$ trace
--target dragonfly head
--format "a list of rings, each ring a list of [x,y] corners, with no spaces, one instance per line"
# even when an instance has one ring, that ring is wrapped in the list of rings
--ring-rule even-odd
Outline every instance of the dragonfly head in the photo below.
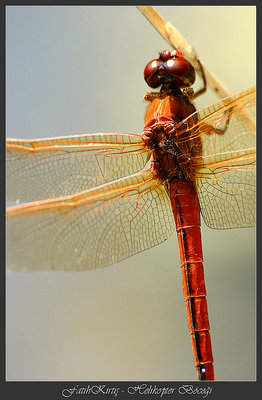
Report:
[[[186,60],[181,52],[177,50],[173,50],[172,52],[166,50],[159,53],[159,58],[151,61],[147,64],[144,70],[144,77],[148,85],[152,88],[156,88],[165,83],[171,82],[175,82],[179,88],[190,87],[195,81],[195,71],[192,65]]]

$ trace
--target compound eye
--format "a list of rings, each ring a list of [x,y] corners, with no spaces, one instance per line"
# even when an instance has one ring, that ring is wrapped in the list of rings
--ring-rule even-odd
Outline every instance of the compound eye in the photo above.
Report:
[[[148,85],[149,86],[153,88],[156,88],[161,85],[161,80],[159,74],[159,69],[163,62],[158,59],[154,59],[147,64],[144,70],[144,78]]]
[[[144,70],[144,77],[148,85],[152,88],[157,88],[166,81],[170,81],[174,80],[180,88],[187,87],[191,86],[195,80],[195,71],[193,67],[184,57],[182,53],[178,50],[173,50],[171,53],[167,50],[166,50],[159,53],[159,58],[151,61],[147,64]]]
[[[176,58],[172,58],[174,59],[169,59],[166,63],[166,69],[171,75],[176,76],[181,76],[181,77],[187,74],[189,69],[189,63],[184,59]]]
[[[175,56],[167,61],[166,64],[165,68],[168,73],[176,79],[180,87],[185,87],[190,86],[194,83],[195,79],[195,71],[193,67],[183,56],[181,57]]]

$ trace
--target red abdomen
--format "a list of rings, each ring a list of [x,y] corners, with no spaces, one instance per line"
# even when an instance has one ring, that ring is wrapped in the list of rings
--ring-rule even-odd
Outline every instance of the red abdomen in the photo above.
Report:
[[[184,295],[186,304],[188,322],[192,345],[195,365],[198,374],[199,380],[214,380],[213,361],[210,336],[205,284],[204,278],[202,248],[200,226],[200,209],[196,192],[192,181],[175,178],[170,181],[170,196],[172,208],[175,220],[180,251]]]

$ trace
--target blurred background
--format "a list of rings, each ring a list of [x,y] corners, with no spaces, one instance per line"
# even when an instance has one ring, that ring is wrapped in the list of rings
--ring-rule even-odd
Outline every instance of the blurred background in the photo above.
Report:
[[[174,234],[170,239],[158,246],[108,268],[79,273],[47,272],[7,272],[7,380],[196,380],[183,295],[177,238]],[[66,7],[55,6],[49,7],[9,6],[7,10],[7,137],[30,138],[112,131],[140,133],[143,128],[144,108],[143,95],[148,89],[143,78],[143,69],[148,61],[158,56],[158,51],[171,48],[135,7]],[[202,232],[204,261],[216,380],[256,380],[255,301],[255,229],[219,231],[209,229],[203,224]],[[256,7],[214,7],[174,7],[155,7],[164,19],[173,23],[197,51],[201,59],[232,93],[255,84],[256,30]],[[198,108],[217,100],[216,96],[209,91],[197,101]]]

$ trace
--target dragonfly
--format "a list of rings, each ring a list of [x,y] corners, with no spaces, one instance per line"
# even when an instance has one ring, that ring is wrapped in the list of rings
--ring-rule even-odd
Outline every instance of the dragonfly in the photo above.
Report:
[[[31,140],[7,139],[7,192],[9,200],[28,203],[10,207],[7,211],[7,260],[9,268],[26,270],[57,269],[76,271],[97,268],[116,263],[139,252],[161,243],[177,231],[180,251],[184,293],[195,366],[199,380],[214,380],[213,360],[207,308],[200,229],[200,209],[206,225],[218,229],[255,226],[255,86],[221,100],[199,110],[195,109],[193,100],[206,90],[204,75],[204,88],[194,93],[192,86],[195,80],[195,70],[179,51],[161,51],[158,57],[147,64],[144,71],[145,80],[152,89],[160,88],[159,92],[147,92],[144,99],[149,103],[142,134],[120,133],[100,133]]]

